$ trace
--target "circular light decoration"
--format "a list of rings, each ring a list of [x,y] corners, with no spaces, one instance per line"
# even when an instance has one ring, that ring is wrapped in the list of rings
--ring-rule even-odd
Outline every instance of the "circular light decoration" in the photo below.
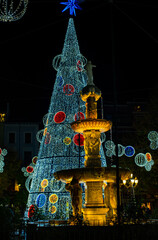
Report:
[[[70,145],[71,143],[71,138],[69,137],[65,137],[63,141],[65,144],[66,145]]]
[[[45,141],[44,142],[46,145],[50,143],[51,141],[51,135],[48,131],[45,136]]]
[[[131,157],[134,156],[135,152],[135,150],[132,146],[128,146],[126,147],[125,148],[125,154],[127,157]]]
[[[82,134],[77,134],[73,137],[73,141],[75,145],[79,146],[83,146],[84,144],[84,138]]]
[[[41,143],[42,142],[42,138],[44,134],[44,129],[43,129],[39,131],[38,131],[36,135],[36,137],[37,141]]]
[[[82,61],[78,60],[77,63],[76,68],[78,72],[82,72],[84,70],[83,66]]]
[[[43,123],[45,127],[46,125],[46,127],[50,125],[51,123],[52,125],[53,119],[53,115],[54,117],[53,113],[49,113],[45,114],[43,118]]]
[[[151,141],[157,141],[158,139],[158,133],[155,131],[150,131],[148,135],[148,139]]]
[[[32,173],[34,169],[33,168],[32,166],[27,166],[26,170],[28,173]]]
[[[76,57],[77,61],[77,64],[79,60],[80,61],[83,67],[87,64],[87,60],[82,54],[78,54]]]
[[[41,183],[41,187],[44,188],[46,188],[48,185],[48,180],[47,179],[43,179]]]
[[[148,162],[150,162],[152,159],[152,157],[150,153],[146,153],[145,155]]]
[[[114,142],[111,140],[109,140],[105,142],[105,148],[109,150],[113,150],[115,146]]]
[[[57,210],[55,206],[51,206],[49,209],[49,213],[50,211],[51,213],[52,214],[56,213]]]
[[[52,64],[55,70],[58,71],[59,67],[61,63],[62,55],[61,54],[56,56],[55,56],[53,60]]]
[[[156,141],[151,141],[150,146],[150,147],[152,150],[156,150],[158,147],[158,142]]]
[[[56,194],[52,194],[51,196],[50,194],[49,201],[54,204],[55,203],[58,201],[58,196]]]
[[[43,193],[42,193],[38,195],[36,199],[36,204],[38,208],[41,208],[45,205],[46,201],[46,195]]]
[[[28,218],[34,217],[33,216],[35,212],[35,206],[34,205],[30,205],[28,212]]]
[[[145,154],[141,153],[137,154],[135,157],[135,161],[136,165],[140,167],[144,167],[147,163],[147,160]]]
[[[118,144],[118,157],[124,156],[123,155],[125,151],[124,152],[125,148],[125,147],[120,144]],[[115,151],[113,151],[114,155],[116,155],[116,145],[115,147]]]
[[[38,158],[39,157],[35,156],[32,158],[32,162],[35,166],[36,165]]]
[[[0,147],[0,156],[2,153],[2,149]]]
[[[80,120],[86,119],[85,118],[85,117],[83,113],[81,112],[79,112],[75,114],[74,119],[75,121]]]
[[[54,122],[57,123],[61,123],[65,120],[66,116],[66,114],[62,111],[60,111],[56,113],[54,117]]]
[[[66,184],[62,182],[57,180],[54,178],[52,178],[50,182],[50,188],[52,192],[60,192],[64,189],[65,185]]]
[[[145,166],[146,171],[151,171],[152,167],[153,166],[149,163],[151,162],[147,162],[147,164]]]
[[[63,91],[65,94],[65,95],[69,96],[73,94],[74,93],[74,89],[73,85],[69,84],[66,84],[65,86],[64,84]]]

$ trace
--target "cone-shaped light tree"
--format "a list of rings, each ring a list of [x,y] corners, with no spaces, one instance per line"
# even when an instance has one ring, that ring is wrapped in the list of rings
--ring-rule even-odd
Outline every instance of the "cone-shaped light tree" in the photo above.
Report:
[[[77,38],[73,19],[71,17],[69,21],[62,53],[53,59],[53,66],[57,72],[56,78],[48,112],[43,118],[44,129],[37,133],[37,138],[40,143],[40,147],[38,155],[38,159],[32,175],[32,179],[29,191],[29,194],[27,206],[27,211],[31,205],[35,205],[50,219],[68,219],[71,206],[69,192],[65,191],[65,185],[63,182],[55,180],[53,176],[53,173],[60,170],[84,167],[84,140],[82,134],[77,134],[70,128],[70,123],[78,119],[85,119],[85,104],[81,99],[79,94],[81,90],[87,83],[87,74],[84,68],[87,61],[80,52]],[[101,146],[101,154],[102,166],[106,166],[106,162],[103,150]],[[84,187],[83,189],[83,203],[84,201]]]

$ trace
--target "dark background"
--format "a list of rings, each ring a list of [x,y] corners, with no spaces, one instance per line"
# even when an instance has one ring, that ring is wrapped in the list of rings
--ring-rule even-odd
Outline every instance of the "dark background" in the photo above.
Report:
[[[82,11],[76,10],[77,15],[74,19],[81,53],[97,67],[94,70],[94,80],[97,86],[102,90],[104,103],[109,103],[114,101],[114,94],[113,74],[115,69],[115,77],[118,103],[122,103],[133,100],[136,97],[145,97],[144,90],[151,93],[157,84],[158,68],[158,1],[144,1],[137,0],[133,1],[83,0],[78,4],[82,7]],[[29,0],[28,7],[26,13],[20,20],[13,22],[0,22],[0,111],[6,110],[6,103],[10,103],[10,119],[13,121],[41,121],[43,116],[48,110],[54,83],[56,76],[56,72],[52,66],[52,61],[54,57],[62,52],[63,45],[69,17],[69,10],[63,13],[62,10],[65,6],[60,4],[59,0],[47,0],[37,1]],[[112,53],[112,32],[114,41]],[[115,59],[115,65],[112,64]],[[111,20],[113,18],[113,25]]]

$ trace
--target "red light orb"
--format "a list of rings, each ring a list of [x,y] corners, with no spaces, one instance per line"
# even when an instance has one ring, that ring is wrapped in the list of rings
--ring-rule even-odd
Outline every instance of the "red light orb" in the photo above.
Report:
[[[83,146],[84,144],[84,138],[82,134],[77,134],[73,137],[73,141],[75,145],[79,146]]]
[[[28,216],[29,218],[33,217],[35,212],[35,208],[34,205],[31,205],[29,208],[28,212]]]
[[[146,158],[149,163],[152,159],[152,157],[150,153],[146,153]]]
[[[0,156],[2,153],[2,149],[0,147]]]
[[[34,169],[33,168],[32,166],[28,166],[26,169],[26,170],[28,173],[32,173]]]
[[[74,117],[75,121],[79,120],[83,120],[85,117],[83,113],[81,112],[77,112],[79,113],[76,113]]]
[[[54,117],[54,122],[57,123],[61,123],[65,120],[66,116],[66,114],[62,111],[60,111],[56,113]]]
[[[71,95],[74,93],[74,89],[73,85],[69,84],[66,84],[65,86],[64,84],[63,91],[65,94],[66,95],[70,96]]]

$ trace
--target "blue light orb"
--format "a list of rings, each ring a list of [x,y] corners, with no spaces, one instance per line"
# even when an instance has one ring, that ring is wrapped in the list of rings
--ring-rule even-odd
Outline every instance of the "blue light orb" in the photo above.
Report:
[[[41,208],[45,205],[46,201],[46,195],[42,193],[38,195],[36,199],[36,204],[38,208]]]
[[[128,157],[132,157],[135,153],[135,149],[131,146],[127,146],[125,149],[125,155]]]
[[[68,9],[70,9],[70,15],[74,15],[73,14],[76,16],[75,8],[76,9],[82,10],[82,8],[78,5],[78,1],[76,0],[68,0],[68,2],[61,2],[59,3],[67,6],[61,11],[63,12],[67,10]]]

